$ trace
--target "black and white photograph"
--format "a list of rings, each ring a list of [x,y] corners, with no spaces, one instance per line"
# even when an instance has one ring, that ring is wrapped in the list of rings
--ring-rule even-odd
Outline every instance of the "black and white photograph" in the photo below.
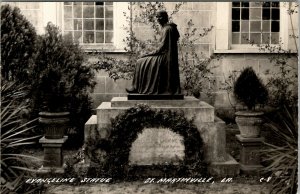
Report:
[[[0,193],[7,194],[227,194],[298,194],[298,93],[299,1],[173,1],[151,2],[141,1],[14,1],[1,1],[1,182]]]

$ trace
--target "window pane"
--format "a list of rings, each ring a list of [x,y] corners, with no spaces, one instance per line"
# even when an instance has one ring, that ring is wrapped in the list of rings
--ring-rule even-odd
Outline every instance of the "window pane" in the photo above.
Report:
[[[250,2],[250,7],[261,7],[262,6],[262,2]]]
[[[94,2],[83,2],[83,5],[94,5]]]
[[[241,19],[244,20],[249,20],[249,9],[248,8],[244,8],[243,10],[242,8],[242,14]]]
[[[270,18],[270,9],[266,8],[267,9],[263,9],[263,20],[269,20]]]
[[[269,2],[263,2],[263,7],[270,7],[271,5],[271,3]]]
[[[242,7],[249,7],[249,2],[242,2]]]
[[[241,44],[249,44],[249,33],[242,33],[241,36]]]
[[[78,6],[74,6],[74,18],[82,18],[82,6],[80,5],[76,5]]]
[[[260,32],[261,30],[261,22],[259,21],[251,21],[250,26],[250,31],[253,32]]]
[[[240,18],[240,9],[239,8],[235,8],[233,9],[232,10],[232,20],[239,20]]]
[[[279,21],[272,21],[271,26],[271,32],[279,32]]]
[[[242,21],[241,22],[241,32],[249,32],[249,20],[244,20]]]
[[[262,31],[265,32],[270,32],[270,21],[263,21],[263,26]]]
[[[89,7],[85,6],[83,10],[83,17],[86,18],[94,18],[94,7]]]
[[[232,5],[232,7],[240,7],[240,2],[233,2]]]
[[[98,5],[104,5],[104,2],[95,2],[97,6]]]
[[[279,20],[280,18],[280,13],[279,9],[272,9],[272,19],[275,20]]]
[[[72,5],[72,2],[64,2],[64,5]]]
[[[105,5],[113,5],[113,2],[105,2]]]
[[[254,43],[255,44],[260,44],[261,42],[261,34],[259,33],[250,33],[250,41]]]
[[[233,21],[232,24],[232,32],[239,32],[240,30],[240,22],[238,21]]]
[[[240,44],[240,33],[233,33],[232,36],[232,44]]]
[[[104,14],[103,7],[101,6],[97,6],[96,9],[96,18],[104,18]]]
[[[64,19],[64,29],[67,30],[73,30],[72,27],[72,19]]]
[[[260,8],[252,8],[254,9],[250,9],[250,20],[260,20],[261,18],[262,12]]]
[[[75,31],[74,34],[74,38],[77,42],[82,43],[82,32],[81,31],[77,32],[79,31]]]
[[[273,7],[279,7],[279,2],[272,2],[271,5]]]
[[[65,6],[64,9],[64,18],[72,18],[72,7],[70,6]]]
[[[104,21],[102,18],[101,20],[97,19],[96,22],[96,30],[104,30]]]
[[[84,25],[84,30],[94,30],[94,20],[92,19],[86,19],[84,20],[84,24],[83,27]]]
[[[82,20],[80,19],[74,19],[74,30],[82,30]]]
[[[263,33],[262,36],[262,43],[265,44],[269,44],[270,42],[270,33]]]
[[[113,30],[113,19],[107,19],[105,20],[106,22],[106,28],[104,29],[109,30]]]
[[[111,6],[106,6],[105,9],[105,17],[108,18],[113,18],[113,7]]]
[[[93,32],[89,31],[84,31],[83,39],[83,43],[94,43],[94,32],[92,31]]]
[[[104,32],[96,32],[96,43],[104,43]]]
[[[106,32],[105,35],[105,42],[108,43],[112,43],[113,41],[113,33],[111,32]]]
[[[279,44],[279,33],[272,33],[271,36],[271,43],[274,44]]]

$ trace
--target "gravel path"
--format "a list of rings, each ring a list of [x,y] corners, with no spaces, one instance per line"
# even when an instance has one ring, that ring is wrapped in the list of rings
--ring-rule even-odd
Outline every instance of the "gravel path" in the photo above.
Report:
[[[268,185],[263,184],[229,183],[215,183],[213,184],[209,183],[187,184],[146,184],[142,182],[122,182],[124,183],[104,184],[87,184],[78,186],[66,185],[49,185],[45,193],[48,194],[169,194],[173,193],[178,194],[265,194],[269,193]]]

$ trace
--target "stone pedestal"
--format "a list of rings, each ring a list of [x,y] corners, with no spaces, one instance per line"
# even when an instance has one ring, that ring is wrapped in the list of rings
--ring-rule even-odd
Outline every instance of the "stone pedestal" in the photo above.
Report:
[[[43,174],[50,173],[64,173],[63,164],[63,160],[62,147],[68,138],[67,136],[62,137],[64,138],[58,139],[48,139],[44,137],[42,137],[39,141],[39,143],[41,143],[44,149],[44,157],[43,166],[39,169],[39,173]]]
[[[243,173],[248,174],[259,174],[259,169],[260,171],[263,167],[260,163],[260,156],[259,152],[263,141],[264,141],[264,137],[252,138],[245,138],[240,135],[236,135],[237,141],[239,142],[240,148],[240,168]]]
[[[158,110],[182,111],[187,119],[192,119],[203,139],[204,147],[203,146],[205,159],[209,164],[209,171],[211,175],[230,176],[235,175],[239,173],[239,165],[225,150],[226,146],[225,123],[214,115],[214,107],[193,97],[185,97],[181,100],[130,100],[126,97],[115,97],[109,102],[103,102],[97,109],[97,117],[92,116],[85,126],[85,142],[89,139],[96,140],[109,138],[110,132],[108,127],[111,123],[111,119],[115,117],[125,110],[137,104],[147,104],[152,108]],[[87,160],[88,163],[88,156],[86,156]],[[170,146],[172,145],[169,141]]]

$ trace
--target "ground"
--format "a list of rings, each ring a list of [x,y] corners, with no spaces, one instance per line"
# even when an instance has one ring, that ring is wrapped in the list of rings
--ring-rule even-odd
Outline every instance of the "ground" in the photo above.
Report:
[[[76,186],[66,185],[53,185],[47,186],[45,194],[168,194],[172,193],[181,194],[265,194],[269,193],[269,185],[263,183],[259,183],[258,179],[257,183],[251,183],[251,181],[247,183],[215,183],[213,184],[209,183],[187,184],[146,184],[140,181],[132,182],[127,182],[111,184],[93,184]]]

